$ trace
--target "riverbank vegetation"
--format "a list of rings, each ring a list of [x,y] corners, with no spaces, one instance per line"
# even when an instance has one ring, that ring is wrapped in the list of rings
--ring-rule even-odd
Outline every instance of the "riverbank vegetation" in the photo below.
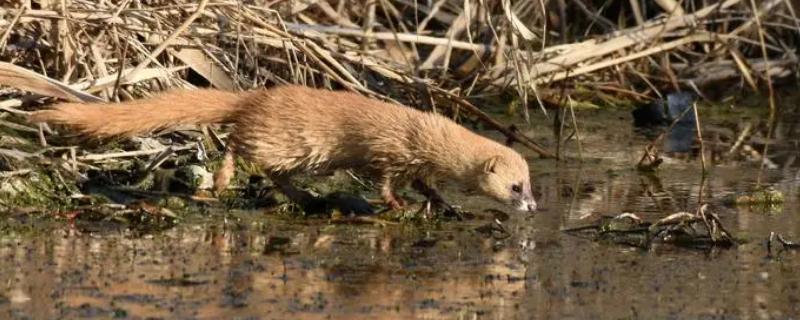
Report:
[[[210,170],[192,165],[219,151],[226,134],[225,127],[178,131],[153,137],[87,143],[55,128],[37,127],[25,121],[29,113],[57,101],[119,101],[149,96],[169,87],[215,87],[232,91],[290,83],[352,91],[437,112],[502,133],[510,141],[534,150],[544,157],[555,156],[562,139],[545,146],[521,129],[498,121],[490,111],[494,105],[528,122],[535,117],[567,119],[569,107],[590,107],[644,103],[678,90],[692,91],[702,98],[714,100],[739,93],[740,89],[769,96],[769,108],[775,111],[775,86],[796,81],[797,48],[800,25],[792,0],[746,1],[587,1],[385,0],[363,1],[278,1],[182,0],[138,1],[32,0],[0,7],[0,185],[0,209],[48,204],[72,208],[94,202],[76,187],[87,181],[130,186],[156,193],[173,188],[202,189]],[[169,166],[165,179],[156,171]],[[192,196],[194,200],[207,198],[202,194]]]

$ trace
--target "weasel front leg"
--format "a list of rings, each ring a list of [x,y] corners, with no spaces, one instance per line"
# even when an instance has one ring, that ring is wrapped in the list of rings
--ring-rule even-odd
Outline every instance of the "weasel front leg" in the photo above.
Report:
[[[444,209],[445,214],[454,215],[460,219],[461,219],[461,215],[458,210],[446,202],[438,191],[424,182],[420,179],[417,179],[412,182],[412,188],[427,198],[430,203],[435,206]]]

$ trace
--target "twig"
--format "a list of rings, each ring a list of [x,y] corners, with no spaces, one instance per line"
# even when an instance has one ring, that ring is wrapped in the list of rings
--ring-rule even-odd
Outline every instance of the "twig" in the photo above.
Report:
[[[183,146],[175,147],[168,147],[156,149],[148,150],[129,151],[99,154],[92,154],[78,157],[77,159],[83,161],[94,161],[121,158],[141,156],[156,154],[161,153],[170,148],[174,151],[180,151],[192,149],[196,147],[194,142]]]
[[[32,133],[37,133],[38,129],[22,125],[12,122],[0,119],[0,126],[4,126],[15,130],[20,131]]]
[[[580,161],[583,161],[582,149],[581,140],[577,123],[577,120],[574,111],[574,102],[571,97],[568,97],[569,102],[569,106],[572,120],[575,133],[576,142],[577,144],[579,157]]]
[[[119,68],[117,75],[112,92],[111,98],[109,97],[111,101],[118,101],[119,97],[119,89],[121,84],[122,76],[124,69],[127,57],[127,53],[129,44],[130,43],[126,41],[121,54]]]
[[[0,102],[0,110],[14,114],[20,115],[27,116],[31,114],[31,112],[17,109],[15,107],[21,106],[23,103],[23,101],[19,99],[10,99]]]
[[[786,240],[782,235],[774,232],[770,232],[770,235],[768,241],[768,249],[770,245],[775,239],[784,246],[784,249],[796,249],[800,248],[800,244],[796,243],[795,242]]]
[[[765,44],[765,39],[759,11],[754,0],[749,0],[752,7],[759,37],[759,41],[761,45],[761,50],[767,72],[765,73],[768,87],[769,101],[770,110],[769,117],[769,125],[767,135],[767,140],[771,139],[773,132],[777,109],[771,76],[769,73],[770,70],[768,57]],[[762,173],[766,164],[762,161],[759,168],[757,179],[757,183],[761,184]],[[766,160],[770,143],[766,143],[764,147],[763,155]]]
[[[552,158],[559,159],[558,156],[546,150],[533,141],[528,137],[517,133],[504,126],[492,118],[487,114],[466,100],[440,88],[431,86],[432,91],[445,97],[449,100],[455,102],[466,109],[469,112],[494,129],[501,132],[508,138],[520,143],[538,153],[545,158]]]
[[[719,218],[719,216],[712,212],[707,210],[708,204],[702,204],[698,210],[698,215],[705,221],[709,221],[712,227],[708,231],[713,241],[717,242],[721,241],[733,243],[733,238],[730,232],[724,227]]]
[[[705,153],[704,141],[702,137],[702,133],[701,129],[700,120],[698,113],[697,106],[696,102],[692,104],[692,109],[694,113],[695,118],[695,122],[696,132],[697,138],[700,144],[700,157],[701,163],[702,173],[704,176],[707,172]]]
[[[25,175],[32,172],[32,170],[30,169],[20,169],[22,170],[8,171],[0,171],[0,178],[8,178],[21,175]]]
[[[637,167],[643,167],[643,163],[647,158],[651,157],[651,153],[655,147],[664,137],[667,133],[671,131],[674,127],[689,111],[693,110],[693,108],[687,108],[677,117],[676,117],[667,129],[658,136],[649,144],[645,147],[645,151],[642,157],[638,163],[637,162]]]
[[[745,125],[744,129],[742,131],[738,136],[735,142],[727,152],[726,155],[730,156],[731,155],[735,152],[741,147],[745,140],[749,135],[752,128],[753,127],[752,122],[747,122]]]
[[[0,38],[0,53],[4,53],[6,46],[6,42],[11,32],[19,21],[21,16],[26,12],[27,8],[23,6],[17,10],[17,12],[8,25],[6,29]]]
[[[369,38],[373,38],[379,40],[394,40],[402,42],[440,46],[449,46],[454,49],[473,51],[480,53],[492,50],[490,46],[485,45],[455,40],[450,41],[449,37],[435,37],[409,33],[377,32],[367,33],[362,30],[346,28],[325,26],[290,23],[286,23],[287,29],[293,33],[304,35],[311,31],[337,35],[342,35]]]

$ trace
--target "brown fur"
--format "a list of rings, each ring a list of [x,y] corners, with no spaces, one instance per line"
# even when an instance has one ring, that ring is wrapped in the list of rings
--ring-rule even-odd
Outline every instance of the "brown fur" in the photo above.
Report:
[[[476,134],[439,115],[372,99],[353,93],[322,90],[298,86],[281,86],[276,88],[236,94],[217,90],[172,91],[155,97],[112,106],[100,105],[61,104],[52,110],[35,112],[31,119],[38,122],[52,122],[70,125],[83,133],[95,136],[131,135],[180,124],[197,123],[231,122],[236,125],[222,167],[215,175],[215,189],[223,190],[234,171],[234,154],[265,168],[283,189],[292,193],[299,190],[287,190],[288,177],[297,172],[321,172],[339,169],[356,169],[371,176],[381,183],[384,200],[395,208],[403,203],[394,193],[395,188],[417,180],[429,183],[436,178],[452,179],[475,188],[500,201],[512,203],[524,210],[535,210],[535,202],[532,197],[527,163],[516,151]],[[520,192],[512,191],[512,185],[518,185]]]
[[[204,89],[202,90],[172,90],[153,97],[115,104],[111,107],[107,104],[64,103],[56,105],[53,109],[35,112],[28,120],[35,122],[46,122],[67,125],[86,135],[96,137],[123,136],[131,136],[166,128],[181,124],[194,124],[228,122],[228,117],[232,115],[241,99],[247,96],[225,91]]]

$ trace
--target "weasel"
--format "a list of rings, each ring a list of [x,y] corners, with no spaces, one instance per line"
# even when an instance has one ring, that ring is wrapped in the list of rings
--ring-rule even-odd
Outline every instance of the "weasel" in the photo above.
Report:
[[[386,102],[349,92],[317,89],[294,85],[285,85],[272,88],[237,93],[210,89],[169,91],[153,97],[116,104],[61,103],[50,110],[37,111],[30,116],[31,121],[66,125],[83,134],[97,137],[130,136],[183,124],[234,123],[234,130],[230,136],[221,168],[214,175],[215,192],[224,190],[234,172],[234,158],[238,156],[263,168],[280,189],[293,201],[302,200],[307,194],[291,185],[290,177],[297,172],[321,172],[339,169],[351,169],[366,174],[380,184],[383,201],[394,209],[402,208],[405,202],[394,193],[396,188],[409,185],[433,201],[443,201],[429,184],[436,179],[450,179],[481,191],[485,195],[524,211],[536,211],[536,203],[532,194],[528,164],[522,156],[511,148],[477,134],[440,115]]]

